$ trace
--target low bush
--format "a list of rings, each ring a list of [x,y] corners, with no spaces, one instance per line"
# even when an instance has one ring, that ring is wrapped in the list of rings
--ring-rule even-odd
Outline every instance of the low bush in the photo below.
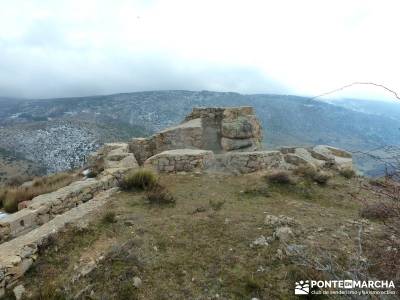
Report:
[[[308,178],[312,178],[317,174],[317,170],[310,166],[302,165],[298,167],[293,171],[294,174],[299,176]]]
[[[268,182],[275,184],[283,184],[281,185],[293,184],[294,182],[289,172],[285,171],[278,171],[271,174],[266,175],[266,178]]]
[[[349,168],[346,168],[341,170],[340,169],[339,174],[347,179],[351,179],[351,178],[355,177],[356,174],[355,171]]]
[[[373,203],[370,203],[366,204],[362,207],[360,211],[360,215],[362,218],[380,220],[384,220],[395,216],[397,211],[393,205],[391,205],[381,202],[377,202]]]
[[[115,223],[116,221],[116,215],[114,211],[108,211],[103,215],[102,219],[102,223],[106,223],[104,224],[111,223]]]
[[[151,189],[149,189],[146,193],[146,198],[150,204],[174,204],[175,200],[173,196],[166,187],[163,186],[159,184],[154,184]]]
[[[20,202],[17,202],[16,198],[6,198],[3,202],[3,207],[5,212],[9,213],[13,213],[17,211],[18,209],[18,203]]]
[[[104,159],[105,158],[101,157],[95,161],[90,167],[90,172],[87,177],[92,178],[97,177],[100,173],[104,171],[105,167],[105,164]]]
[[[31,180],[32,178],[33,177],[25,176],[17,175],[19,176],[14,176],[9,178],[5,181],[5,185],[7,186],[14,187],[19,186],[25,182]]]
[[[222,208],[225,203],[225,201],[217,201],[219,200],[215,201],[211,200],[210,199],[209,204],[214,211],[218,211]]]
[[[323,185],[327,184],[327,183],[331,177],[329,173],[321,171],[319,171],[314,168],[310,166],[299,166],[298,168],[294,170],[294,174],[305,178],[315,182],[321,185]]]
[[[140,169],[140,170],[129,172],[123,179],[121,183],[121,187],[125,190],[139,189],[142,190],[151,190],[157,183],[157,178],[153,171],[146,169]]]

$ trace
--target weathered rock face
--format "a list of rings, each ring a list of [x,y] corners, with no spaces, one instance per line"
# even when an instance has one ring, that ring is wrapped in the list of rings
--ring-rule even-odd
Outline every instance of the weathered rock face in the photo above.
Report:
[[[150,167],[154,169],[159,172],[172,172],[187,171],[191,171],[196,169],[201,170],[208,168],[214,164],[214,155],[212,151],[205,150],[183,149],[176,150],[165,151],[159,154],[153,156],[147,160],[144,165],[146,167]]]
[[[261,149],[262,132],[260,123],[255,115],[252,107],[235,107],[231,108],[194,108],[191,114],[185,120],[191,120],[195,118],[199,118],[202,120],[203,134],[203,139],[202,148],[204,149],[211,150],[217,153],[222,153],[230,151],[255,151]]]
[[[183,149],[199,149],[210,150],[216,153],[222,153],[230,151],[254,151],[261,148],[261,127],[251,107],[238,107],[234,108],[194,108],[192,112],[181,125],[166,129],[148,138],[139,138],[133,139],[129,145],[130,151],[134,153],[139,164],[143,164],[149,157],[168,150]]]

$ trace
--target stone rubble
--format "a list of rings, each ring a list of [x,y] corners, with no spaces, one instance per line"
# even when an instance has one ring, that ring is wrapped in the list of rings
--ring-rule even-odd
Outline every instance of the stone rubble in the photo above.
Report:
[[[48,222],[26,234],[15,238],[7,242],[0,244],[0,298],[5,294],[5,289],[12,288],[16,284],[18,279],[28,270],[37,258],[39,247],[44,244],[52,236],[56,234],[67,225],[77,223],[90,214],[92,214],[96,211],[111,199],[111,195],[118,190],[114,188],[97,194],[92,200],[75,207],[63,214],[57,216]]]

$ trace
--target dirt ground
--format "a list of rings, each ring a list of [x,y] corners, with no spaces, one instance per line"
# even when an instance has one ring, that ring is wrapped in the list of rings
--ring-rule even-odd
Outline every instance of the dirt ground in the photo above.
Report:
[[[95,219],[86,227],[69,229],[50,242],[22,282],[28,292],[27,296],[34,299],[249,299],[294,299],[294,281],[309,279],[330,279],[330,273],[319,270],[318,266],[331,264],[337,274],[344,276],[356,260],[360,260],[359,246],[366,240],[379,239],[382,228],[381,222],[361,219],[359,215],[360,203],[351,196],[358,192],[359,178],[347,179],[337,175],[326,186],[300,179],[294,184],[285,185],[268,183],[262,173],[237,176],[217,174],[178,174],[161,176],[160,181],[172,194],[177,202],[173,205],[152,205],[146,202],[143,192],[119,192]],[[278,217],[278,224],[268,222],[272,215]],[[283,235],[277,233],[281,227],[287,228]],[[360,195],[372,200],[373,195]]]

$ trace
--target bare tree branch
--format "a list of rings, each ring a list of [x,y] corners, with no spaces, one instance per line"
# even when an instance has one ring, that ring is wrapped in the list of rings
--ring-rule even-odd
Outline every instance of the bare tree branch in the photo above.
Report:
[[[319,98],[324,96],[329,95],[333,93],[338,92],[350,87],[357,85],[371,85],[382,88],[394,95],[394,97],[398,100],[400,100],[400,98],[399,94],[395,91],[381,84],[377,84],[372,82],[354,82],[352,83],[328,92],[312,97],[311,99],[314,99]]]

